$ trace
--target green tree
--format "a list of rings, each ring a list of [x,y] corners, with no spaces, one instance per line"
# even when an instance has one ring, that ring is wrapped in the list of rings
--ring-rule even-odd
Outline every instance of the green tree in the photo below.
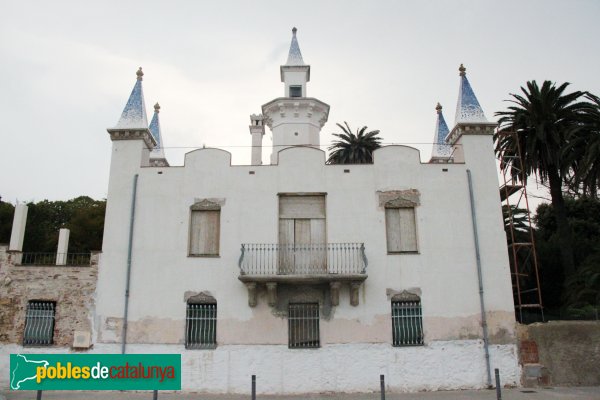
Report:
[[[530,175],[538,176],[542,183],[548,183],[557,226],[557,233],[560,238],[561,244],[559,251],[562,267],[567,275],[573,274],[575,270],[572,233],[568,222],[562,188],[563,179],[569,169],[563,155],[570,134],[578,127],[580,117],[588,103],[581,101],[584,92],[565,93],[568,83],[556,87],[554,83],[545,80],[540,89],[536,81],[529,81],[526,88],[521,87],[522,94],[512,94],[511,105],[507,111],[498,112],[494,115],[499,116],[499,130],[495,137],[497,154],[502,155],[501,166],[503,170],[508,169],[513,177],[525,183]]]
[[[327,161],[328,164],[358,164],[373,163],[373,151],[381,146],[382,138],[376,136],[381,132],[377,130],[366,132],[368,128],[365,126],[356,130],[356,134],[353,134],[347,122],[344,122],[345,127],[339,123],[335,124],[344,132],[332,134],[340,139],[333,142],[328,149],[331,152]]]
[[[14,214],[14,207],[12,204],[0,201],[0,243],[4,244],[8,244],[10,240],[11,231],[12,227],[12,222]]]
[[[599,198],[600,180],[600,98],[592,94],[588,93],[584,96],[590,101],[583,109],[578,127],[574,130],[564,151],[565,158],[570,169],[567,183],[571,192],[583,197]]]
[[[536,246],[540,263],[540,272],[543,300],[546,307],[552,309],[567,308],[571,310],[584,310],[589,307],[600,307],[600,289],[600,201],[589,198],[566,199],[565,204],[567,210],[569,223],[573,230],[574,240],[574,257],[575,263],[578,267],[575,273],[568,276],[564,274],[559,261],[559,251],[562,244],[559,236],[554,207],[550,204],[542,204],[538,206],[534,220],[536,227]]]
[[[59,228],[67,228],[71,230],[69,248],[70,253],[88,252],[101,249],[106,201],[92,199],[86,196],[82,196],[66,201],[51,201],[45,200],[34,203],[28,203],[28,211],[23,250],[27,252],[56,252]]]

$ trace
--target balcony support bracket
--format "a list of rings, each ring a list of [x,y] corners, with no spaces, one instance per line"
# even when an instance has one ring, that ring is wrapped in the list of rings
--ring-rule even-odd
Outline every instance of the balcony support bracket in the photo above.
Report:
[[[248,305],[251,307],[255,307],[257,304],[257,286],[256,282],[246,282],[245,284],[247,288],[248,292]]]
[[[272,307],[276,305],[277,303],[277,283],[275,282],[267,282],[266,285],[267,289],[268,305]]]
[[[341,282],[337,281],[333,281],[331,282],[330,283],[330,294],[331,302],[332,306],[338,306],[339,304],[339,292],[341,284]]]
[[[362,283],[363,282],[356,282],[354,281],[350,283],[350,304],[353,306],[358,306],[359,304],[359,289]]]

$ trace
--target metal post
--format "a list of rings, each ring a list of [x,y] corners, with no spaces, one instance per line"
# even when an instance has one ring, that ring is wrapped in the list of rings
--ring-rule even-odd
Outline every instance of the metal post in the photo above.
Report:
[[[380,377],[380,384],[381,396],[381,400],[385,400],[385,379],[383,374],[381,374]]]
[[[127,267],[124,310],[122,332],[122,344],[121,353],[125,354],[127,339],[128,317],[128,312],[130,292],[131,269],[133,237],[135,217],[135,209],[137,193],[138,174],[134,174],[131,210],[129,232],[128,246]]]
[[[472,220],[474,239],[477,271],[479,287],[480,306],[482,322],[484,347],[485,355],[487,384],[488,388],[492,388],[491,369],[489,350],[489,343],[487,321],[484,300],[484,295],[482,273],[480,252],[475,205],[473,186],[472,181],[471,172],[468,168],[466,171],[467,175]]]
[[[252,391],[252,400],[256,400],[256,375],[252,375],[251,381]]]
[[[153,393],[153,400],[157,400],[158,398],[158,390],[154,390]]]
[[[493,371],[495,371],[496,392],[497,400],[502,400],[501,389],[500,382],[499,369],[497,368]]]
[[[39,390],[37,391],[36,400],[41,400],[42,398],[42,390]]]

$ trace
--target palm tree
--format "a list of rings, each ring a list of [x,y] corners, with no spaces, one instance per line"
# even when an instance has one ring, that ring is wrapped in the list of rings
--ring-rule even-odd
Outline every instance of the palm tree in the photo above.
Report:
[[[542,183],[549,182],[551,201],[555,212],[558,234],[561,239],[560,255],[562,265],[567,276],[575,271],[573,252],[572,233],[568,223],[562,188],[563,178],[567,175],[568,167],[564,155],[564,150],[572,133],[578,126],[581,115],[587,103],[579,101],[584,92],[564,93],[569,83],[564,83],[557,88],[551,81],[545,81],[541,87],[534,81],[529,81],[526,88],[521,87],[522,94],[512,94],[511,105],[507,111],[495,113],[499,118],[499,129],[495,136],[497,154],[502,156],[501,169],[510,171],[513,178],[525,184],[529,176],[536,175]]]
[[[564,154],[567,164],[570,169],[567,183],[570,189],[574,189],[576,193],[580,194],[584,197],[590,197],[594,199],[598,199],[600,186],[600,98],[588,92],[585,96],[589,101],[586,105],[580,119],[580,125],[573,132],[568,144],[565,149]]]
[[[356,135],[352,133],[348,123],[344,121],[345,127],[338,123],[336,125],[344,132],[332,134],[340,139],[332,143],[328,150],[333,152],[331,152],[327,161],[328,164],[357,164],[372,163],[373,159],[372,152],[376,149],[381,147],[381,138],[377,136],[381,131],[375,130],[367,132],[367,126],[357,129]]]

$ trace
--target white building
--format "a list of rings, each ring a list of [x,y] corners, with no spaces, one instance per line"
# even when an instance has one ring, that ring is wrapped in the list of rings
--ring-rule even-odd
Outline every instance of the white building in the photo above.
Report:
[[[459,95],[454,128],[449,132],[439,106],[432,161],[422,164],[418,150],[404,146],[388,146],[374,151],[374,164],[326,165],[324,152],[319,149],[321,129],[328,119],[329,105],[306,94],[311,68],[303,60],[294,29],[288,60],[281,70],[284,95],[262,105],[262,115],[251,115],[252,165],[232,165],[229,152],[208,147],[187,153],[184,166],[169,166],[162,151],[157,106],[152,124],[148,125],[143,97],[141,72],[117,126],[108,130],[113,144],[103,249],[100,259],[94,322],[94,351],[109,352],[182,353],[183,390],[220,393],[248,393],[251,375],[257,375],[259,393],[360,392],[378,390],[380,373],[385,375],[389,391],[407,391],[486,387],[492,369],[500,368],[504,384],[519,384],[519,373],[511,283],[492,142],[493,123],[487,121],[461,66]],[[265,124],[273,133],[271,165],[261,165]]]

